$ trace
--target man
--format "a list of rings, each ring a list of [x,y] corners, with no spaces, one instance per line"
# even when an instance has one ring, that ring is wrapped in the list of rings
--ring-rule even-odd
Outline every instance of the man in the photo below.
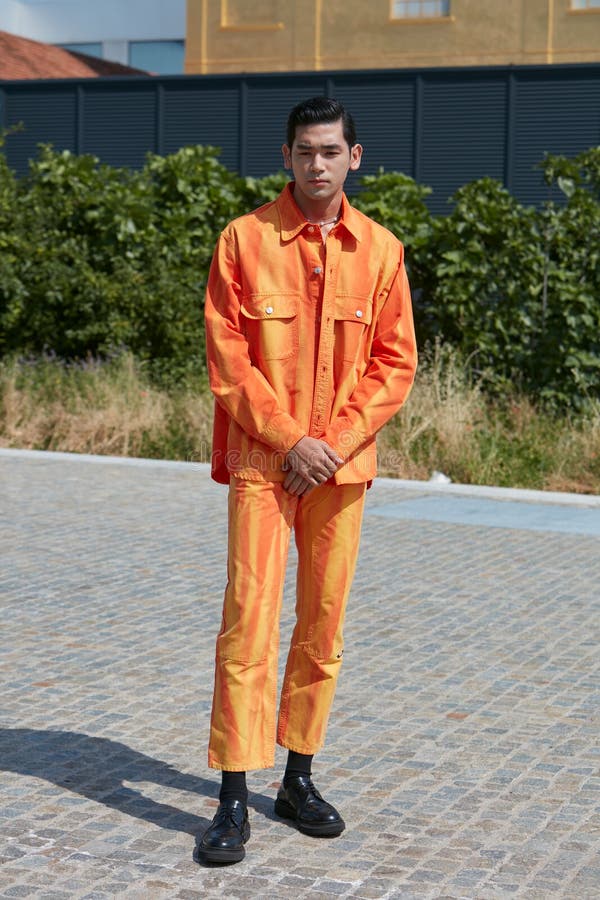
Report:
[[[336,100],[319,97],[302,102],[290,112],[282,159],[295,177],[276,200],[231,223],[220,236],[211,266],[206,297],[206,333],[210,384],[216,400],[212,467],[214,480],[229,484],[228,580],[217,648],[208,765],[223,772],[219,809],[200,844],[198,857],[205,862],[234,862],[243,858],[250,831],[247,810],[246,770],[273,766],[275,742],[288,749],[287,765],[274,812],[295,822],[300,831],[313,836],[338,836],[346,826],[337,810],[320,796],[311,779],[312,756],[322,746],[343,652],[342,630],[346,602],[355,568],[365,491],[376,470],[375,434],[406,400],[414,378],[416,352],[409,291],[399,240],[350,206],[342,190],[348,172],[359,169],[362,152],[351,117]],[[278,628],[288,544],[293,529],[298,550],[296,618],[276,721]]]

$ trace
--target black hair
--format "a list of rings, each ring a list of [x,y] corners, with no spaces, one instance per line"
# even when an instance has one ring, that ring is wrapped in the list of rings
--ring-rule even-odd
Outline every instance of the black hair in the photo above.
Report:
[[[302,101],[290,111],[287,123],[287,145],[291,150],[296,134],[296,128],[300,125],[309,125],[342,121],[344,137],[351,149],[356,143],[356,133],[354,119],[336,99],[319,96]]]

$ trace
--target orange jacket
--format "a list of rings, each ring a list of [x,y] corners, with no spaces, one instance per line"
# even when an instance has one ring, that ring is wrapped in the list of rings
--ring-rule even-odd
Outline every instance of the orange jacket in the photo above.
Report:
[[[209,381],[216,400],[211,473],[218,482],[228,483],[230,474],[250,480],[283,481],[283,457],[304,434],[325,440],[346,461],[333,477],[336,483],[369,482],[376,474],[375,433],[394,415],[407,398],[413,382],[417,359],[409,288],[401,243],[389,232],[352,207],[343,196],[341,219],[323,242],[318,226],[309,225],[294,200],[290,183],[276,200],[230,223],[219,238],[209,274],[205,311]]]

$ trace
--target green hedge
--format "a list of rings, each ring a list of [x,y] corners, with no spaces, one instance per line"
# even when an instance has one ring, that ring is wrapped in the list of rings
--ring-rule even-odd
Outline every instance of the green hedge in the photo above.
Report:
[[[264,179],[238,178],[219,163],[215,147],[188,147],[168,157],[149,156],[141,172],[103,166],[92,156],[78,156],[44,147],[25,178],[16,179],[0,153],[0,356],[54,354],[61,358],[108,357],[129,349],[161,381],[179,381],[204,367],[202,307],[208,268],[216,237],[228,220],[276,196],[287,178],[283,172]],[[364,177],[354,204],[398,235],[406,245],[420,344],[441,338],[455,346],[476,374],[485,373],[486,383],[499,391],[517,383],[523,390],[556,405],[580,406],[600,391],[600,148],[595,148],[572,160],[548,156],[541,165],[550,189],[564,197],[564,203],[547,202],[540,211],[522,206],[494,180],[482,179],[459,189],[447,217],[431,217],[424,201],[430,190],[398,172]]]
[[[562,203],[549,200],[539,209],[521,206],[497,181],[485,178],[464,186],[455,194],[449,216],[431,218],[423,201],[429,191],[402,175],[391,173],[363,178],[363,189],[355,204],[386,225],[405,242],[420,343],[441,338],[456,347],[476,375],[485,375],[485,383],[502,393],[515,387],[556,407],[584,405],[588,399],[600,396],[600,148],[594,148],[571,160],[550,155],[540,164],[551,196],[562,196]]]
[[[244,199],[243,183],[221,166],[212,147],[188,148],[166,158],[151,156],[141,173],[99,165],[96,158],[43,149],[26,178],[16,183],[4,164],[1,175],[0,239],[5,241],[0,258],[0,353],[38,354],[51,352],[65,358],[111,355],[127,348],[156,371],[176,378],[203,365],[202,303],[206,277],[216,234],[232,216],[242,212]]]

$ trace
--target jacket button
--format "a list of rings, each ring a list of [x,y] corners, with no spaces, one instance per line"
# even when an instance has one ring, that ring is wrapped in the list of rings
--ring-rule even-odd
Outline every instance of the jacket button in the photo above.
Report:
[[[361,318],[363,314],[362,310],[358,309],[360,310],[356,310],[356,313],[355,313],[357,317]]]
[[[272,306],[267,306],[269,307],[266,307],[265,311],[267,315],[271,315],[273,312],[274,311]]]
[[[318,266],[313,269],[313,273],[319,275],[317,274],[321,274],[322,270],[322,268]]]

